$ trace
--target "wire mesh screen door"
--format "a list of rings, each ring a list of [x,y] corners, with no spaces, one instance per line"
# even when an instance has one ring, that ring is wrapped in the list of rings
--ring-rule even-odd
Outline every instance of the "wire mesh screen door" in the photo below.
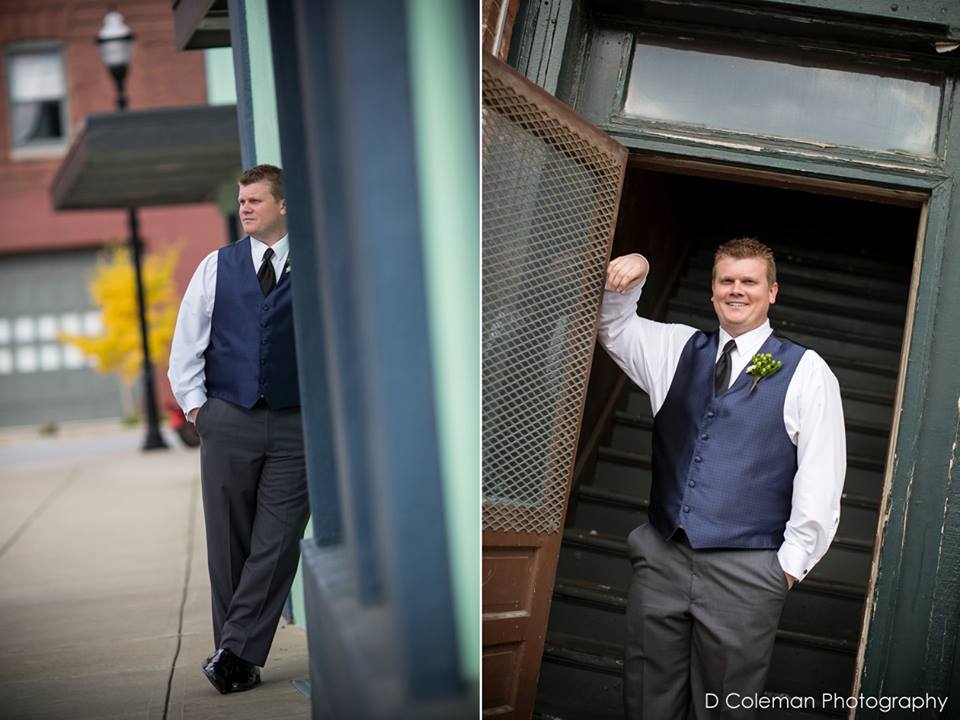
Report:
[[[613,233],[627,151],[553,98],[503,65],[483,62],[483,292],[483,489],[485,530],[537,533],[555,533],[562,523],[566,486],[571,475],[596,327],[596,320]]]
[[[554,98],[490,55],[483,58],[482,149],[483,251],[482,265],[483,575],[483,713],[506,718],[528,718],[532,712],[569,486],[571,480],[596,331],[596,324],[627,158],[627,151]]]

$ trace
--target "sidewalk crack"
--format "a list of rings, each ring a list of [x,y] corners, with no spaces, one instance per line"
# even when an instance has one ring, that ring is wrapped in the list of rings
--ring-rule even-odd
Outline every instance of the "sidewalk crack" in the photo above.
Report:
[[[191,487],[187,537],[187,557],[185,567],[184,579],[179,611],[176,646],[168,677],[162,719],[167,720],[169,711],[172,687],[175,670],[181,649],[183,632],[183,621],[188,590],[191,577],[193,553],[196,525],[197,501],[199,482],[195,477]]]
[[[10,537],[0,548],[0,558],[16,543],[29,527],[34,522],[59,494],[60,494],[76,479],[79,474],[79,467],[72,467],[69,476],[53,489],[24,521]]]

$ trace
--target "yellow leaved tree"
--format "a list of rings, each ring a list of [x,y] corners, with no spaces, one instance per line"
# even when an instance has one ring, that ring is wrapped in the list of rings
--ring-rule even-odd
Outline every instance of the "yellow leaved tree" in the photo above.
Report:
[[[91,295],[102,316],[102,333],[98,336],[87,336],[62,333],[59,339],[79,349],[85,356],[96,358],[96,369],[103,373],[118,373],[128,385],[142,373],[143,359],[140,333],[135,274],[129,250],[121,246],[107,251],[98,262],[97,269],[90,286]],[[143,264],[143,276],[146,313],[149,329],[149,351],[151,359],[155,364],[165,364],[168,357],[178,310],[178,301],[175,274],[180,252],[180,247],[173,247],[162,254],[146,255]]]

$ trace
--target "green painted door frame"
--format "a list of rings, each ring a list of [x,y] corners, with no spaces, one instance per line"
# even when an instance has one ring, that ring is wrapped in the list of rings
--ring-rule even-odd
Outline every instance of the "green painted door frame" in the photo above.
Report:
[[[684,16],[683,5],[652,0],[627,5],[616,0],[543,0],[522,5],[510,60],[525,75],[559,97],[636,154],[663,167],[684,164],[736,172],[760,173],[828,191],[857,191],[883,200],[923,206],[898,396],[899,407],[887,475],[859,669],[858,692],[868,696],[910,696],[928,694],[949,698],[948,707],[960,706],[960,644],[956,635],[960,610],[960,484],[954,482],[960,446],[960,374],[955,370],[960,349],[960,148],[959,51],[937,54],[932,47],[953,35],[937,2],[890,27],[890,4],[834,2],[758,2],[755,9],[744,10],[742,3],[700,2]],[[941,78],[943,91],[935,158],[922,158],[705,129],[688,125],[628,119],[621,114],[633,41],[640,34],[674,39],[683,37],[747,49],[778,44],[787,51],[802,45],[812,58],[849,57],[879,73],[894,67]],[[879,710],[860,709],[856,717],[880,717]]]

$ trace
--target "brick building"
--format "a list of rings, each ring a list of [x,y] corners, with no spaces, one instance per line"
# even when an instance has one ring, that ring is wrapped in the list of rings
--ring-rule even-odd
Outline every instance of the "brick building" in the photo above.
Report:
[[[89,113],[113,111],[117,91],[101,61],[95,40],[108,8],[105,3],[85,0],[50,1],[1,0],[0,5],[0,42],[4,71],[0,76],[0,213],[5,220],[0,247],[0,426],[118,416],[125,411],[122,386],[116,377],[96,374],[86,360],[54,339],[60,330],[96,332],[100,322],[86,288],[100,250],[128,238],[126,214],[123,210],[55,212],[50,197],[50,184]],[[204,53],[177,52],[174,40],[174,20],[168,0],[139,0],[114,4],[136,36],[136,44],[126,84],[130,110],[208,104],[208,61]],[[182,244],[177,280],[181,293],[202,256],[227,241],[227,227],[216,205],[207,203],[140,210],[141,231],[147,252]],[[163,368],[157,368],[157,394],[161,405],[170,397]]]

